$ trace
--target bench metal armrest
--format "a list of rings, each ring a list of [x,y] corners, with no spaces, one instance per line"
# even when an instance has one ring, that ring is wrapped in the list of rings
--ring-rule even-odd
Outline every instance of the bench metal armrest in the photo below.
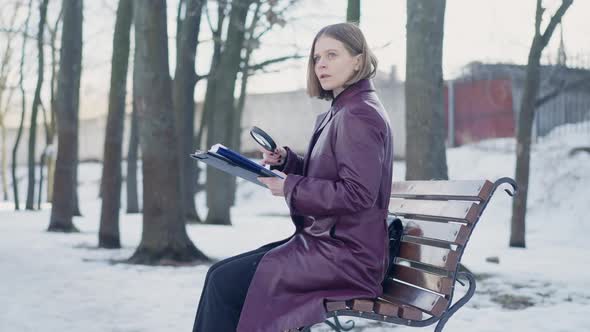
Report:
[[[514,190],[510,191],[506,188],[505,191],[508,195],[512,197],[516,194],[517,190],[517,184],[515,180],[509,177],[503,177],[498,179],[494,182],[492,192],[490,196],[491,197],[499,186],[505,183],[509,184],[512,188]]]
[[[441,332],[449,318],[464,305],[470,300],[475,293],[476,286],[476,282],[475,278],[472,273],[466,272],[458,272],[456,276],[458,282],[460,282],[463,286],[463,283],[459,281],[459,278],[465,278],[469,283],[469,287],[466,294],[463,295],[458,301],[448,308],[446,312],[441,317],[435,329],[435,332]]]

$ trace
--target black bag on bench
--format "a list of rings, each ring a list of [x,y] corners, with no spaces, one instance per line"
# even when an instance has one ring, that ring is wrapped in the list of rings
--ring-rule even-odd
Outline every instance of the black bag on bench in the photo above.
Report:
[[[393,274],[395,267],[395,258],[398,256],[401,244],[401,239],[403,232],[403,226],[401,220],[398,218],[393,216],[389,216],[387,221],[388,223],[389,249],[389,258],[387,272],[383,281],[383,285],[389,276]]]

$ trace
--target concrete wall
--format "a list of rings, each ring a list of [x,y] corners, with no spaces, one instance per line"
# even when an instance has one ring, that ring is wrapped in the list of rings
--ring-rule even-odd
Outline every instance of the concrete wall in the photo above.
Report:
[[[264,94],[252,94],[247,97],[242,123],[242,152],[249,152],[256,151],[256,144],[249,134],[251,126],[257,126],[268,132],[279,144],[289,146],[299,153],[304,153],[312,133],[314,122],[317,115],[330,109],[330,102],[309,98],[303,90]],[[383,74],[374,80],[378,94],[389,115],[394,136],[394,153],[397,158],[403,158],[405,149],[404,90],[404,84]],[[106,116],[80,120],[79,156],[81,160],[102,160],[106,120]],[[27,164],[28,129],[25,129],[21,139],[18,157],[19,164]],[[10,128],[7,132],[7,156],[10,164],[12,147],[16,136],[16,128]],[[45,146],[45,133],[41,124],[38,131],[37,160],[39,160],[42,150]],[[130,117],[126,116],[124,143],[124,155],[126,155],[130,124]],[[201,105],[197,104],[197,119],[200,119]],[[196,129],[200,125],[197,120]]]
[[[242,120],[241,146],[243,152],[249,152],[256,151],[256,142],[250,137],[249,132],[252,126],[257,126],[269,133],[279,145],[286,145],[300,153],[304,153],[308,145],[316,118],[320,113],[328,111],[330,107],[330,102],[317,99],[309,98],[303,90],[289,92],[266,94],[256,94],[248,96]],[[402,82],[390,82],[376,80],[376,90],[389,115],[394,137],[394,153],[397,158],[402,158],[405,154],[405,115],[404,86]]]

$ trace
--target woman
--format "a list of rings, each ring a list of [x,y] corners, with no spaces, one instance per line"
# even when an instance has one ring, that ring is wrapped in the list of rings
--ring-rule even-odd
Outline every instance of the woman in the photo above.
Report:
[[[263,152],[263,163],[269,164],[282,178],[259,178],[275,195],[284,196],[296,228],[295,233],[289,238],[225,260],[213,265],[208,272],[193,331],[277,332],[312,325],[325,319],[324,301],[358,298],[372,298],[382,295],[381,283],[387,267],[388,245],[386,218],[392,180],[393,144],[388,117],[374,90],[370,79],[375,74],[377,62],[359,28],[352,24],[344,23],[324,27],[314,38],[308,62],[308,95],[332,101],[332,108],[318,117],[306,157],[300,157],[287,147],[279,147],[274,153]]]

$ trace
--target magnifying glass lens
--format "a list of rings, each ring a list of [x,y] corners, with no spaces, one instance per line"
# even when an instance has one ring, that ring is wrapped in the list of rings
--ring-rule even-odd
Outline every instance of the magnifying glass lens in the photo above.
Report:
[[[273,152],[276,148],[276,144],[272,138],[265,132],[263,130],[259,128],[254,126],[251,130],[250,133],[251,135],[256,141],[259,144],[267,150]]]
[[[253,133],[255,140],[260,144],[266,147],[269,147],[270,145],[270,144],[265,138],[260,135],[256,133]]]

